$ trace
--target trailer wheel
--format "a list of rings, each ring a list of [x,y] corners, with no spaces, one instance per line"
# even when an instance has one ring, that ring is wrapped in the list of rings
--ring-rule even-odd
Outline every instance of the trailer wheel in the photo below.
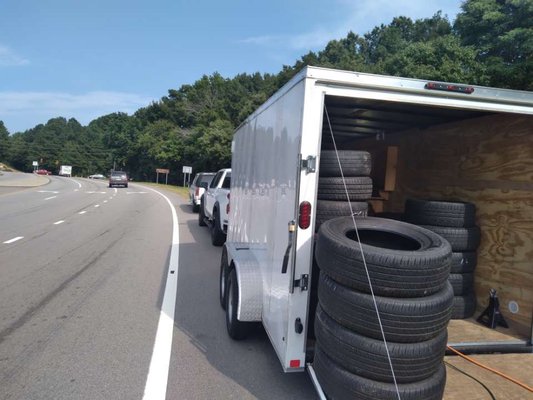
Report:
[[[219,296],[220,302],[222,309],[226,310],[226,291],[228,276],[228,269],[229,269],[227,257],[227,251],[226,247],[223,247],[221,259],[220,273],[219,282]]]
[[[456,201],[441,201],[413,199],[407,199],[405,205],[406,221],[419,225],[426,225],[448,227],[471,227],[475,225],[475,206],[473,203]]]
[[[204,210],[204,199],[202,196],[200,203],[199,211],[198,216],[198,222],[199,226],[206,226]]]
[[[453,299],[453,303],[452,314],[451,319],[465,319],[469,318],[473,316],[476,310],[476,297],[474,291],[461,296],[455,296]]]
[[[241,340],[246,338],[249,334],[253,326],[253,323],[240,321],[237,318],[237,310],[239,302],[239,291],[237,277],[235,269],[232,269],[229,273],[226,290],[226,323],[227,331],[230,337],[235,340]]]
[[[474,251],[479,247],[481,234],[480,233],[480,228],[476,226],[464,228],[421,225],[421,226],[434,232],[446,239],[450,244],[453,252]]]
[[[453,290],[450,283],[446,282],[443,290],[426,297],[409,298],[375,297],[386,338],[392,342],[403,343],[411,343],[425,341],[435,337],[446,327],[451,316],[453,297]],[[318,288],[319,304],[328,315],[339,324],[360,334],[372,338],[380,340],[382,335],[373,300],[372,295],[353,290],[336,282],[321,271]]]
[[[336,152],[332,150],[323,150],[320,155],[320,176],[327,177],[337,177],[342,176],[339,167],[339,160],[342,167],[343,176],[366,176],[370,175],[371,169],[371,154],[365,151],[345,150],[340,150]]]
[[[474,283],[474,273],[464,273],[462,274],[450,274],[449,279],[453,289],[455,296],[463,295],[472,291]]]
[[[321,226],[317,237],[315,254],[319,268],[339,283],[369,293],[370,291],[364,260],[368,267],[374,293],[381,296],[398,297],[421,297],[437,292],[443,288],[448,278],[450,265],[451,250],[448,242],[438,235],[426,229],[399,221],[370,217],[356,219],[364,259],[361,252],[353,222],[352,217],[342,217],[327,221]]]
[[[316,339],[321,349],[337,364],[347,370],[360,376],[383,382],[394,382],[387,355],[387,349],[392,362],[396,381],[400,383],[406,383],[424,380],[434,374],[441,364],[444,356],[447,342],[447,332],[444,328],[436,337],[419,343],[399,343],[387,341],[387,348],[382,340],[374,339],[357,333],[342,326],[329,317],[319,305],[316,315],[315,327]]]
[[[217,206],[215,206],[213,214],[213,219],[211,229],[211,241],[214,246],[221,246],[225,243],[226,239],[226,235],[220,226],[221,222],[220,219],[220,214],[219,210]]]
[[[320,200],[338,200],[347,201],[346,192],[347,189],[350,201],[359,200],[366,200],[370,198],[372,194],[372,178],[365,176],[360,177],[345,177],[344,179],[341,177],[319,177],[318,192],[316,197]]]
[[[368,211],[368,204],[365,202],[353,202],[349,203],[345,201],[317,200],[316,213],[316,220],[315,227],[317,231],[321,224],[328,220],[343,216],[351,216],[351,211],[358,216],[366,216]],[[351,209],[349,208],[351,203]]]
[[[316,345],[313,366],[319,382],[328,398],[332,399],[385,400],[396,400],[399,398],[394,384],[376,381],[365,378],[349,372],[336,364],[323,352],[319,345]],[[441,363],[436,372],[428,378],[417,382],[398,384],[398,390],[402,400],[441,400],[443,396],[446,380],[446,371],[443,363]]]

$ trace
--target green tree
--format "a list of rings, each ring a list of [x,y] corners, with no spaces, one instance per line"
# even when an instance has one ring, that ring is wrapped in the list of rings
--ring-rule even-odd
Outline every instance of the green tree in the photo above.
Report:
[[[486,66],[490,80],[491,86],[528,90],[533,90],[533,27],[533,1],[529,0],[467,0],[462,5],[462,12],[458,14],[454,26],[455,31],[459,34],[464,45],[473,46],[478,50],[477,59]]]
[[[3,121],[0,120],[0,161],[6,161],[8,160],[10,145],[10,140],[9,133],[3,122]]]

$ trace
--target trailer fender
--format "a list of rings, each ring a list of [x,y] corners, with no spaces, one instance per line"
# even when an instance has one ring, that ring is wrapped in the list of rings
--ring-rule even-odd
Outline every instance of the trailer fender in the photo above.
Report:
[[[239,321],[262,321],[262,311],[263,284],[262,280],[259,263],[248,244],[226,243],[225,246],[227,252],[229,271],[233,268],[236,270],[239,292],[239,302],[237,310],[237,317]]]

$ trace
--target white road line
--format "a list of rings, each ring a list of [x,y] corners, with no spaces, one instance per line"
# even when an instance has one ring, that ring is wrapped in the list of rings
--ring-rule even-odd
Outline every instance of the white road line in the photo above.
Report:
[[[68,179],[76,183],[80,189],[82,187],[81,183],[80,183],[74,179],[70,178]]]
[[[93,206],[96,207],[96,208],[100,206],[101,205],[97,204]]]
[[[107,203],[108,201],[109,200],[104,200],[103,203]]]
[[[179,253],[179,226],[176,211],[170,200],[163,194],[151,188],[146,188],[155,192],[164,198],[167,202],[171,210],[172,214],[173,227],[171,251],[164,294],[160,314],[158,326],[151,360],[143,397],[143,400],[165,400],[167,388],[174,324],[175,305],[177,293],[178,267]]]
[[[54,225],[58,225],[64,223],[65,221],[64,220],[60,220],[60,221],[55,222]]]
[[[87,211],[83,210],[85,211],[79,211],[81,212],[77,213],[81,215],[87,213]]]
[[[113,196],[109,197],[110,200],[114,199],[113,198]]]
[[[25,237],[19,236],[3,242],[5,244],[10,244],[19,240],[23,239]]]
[[[56,198],[58,196],[53,196],[49,197],[44,199],[44,200],[48,200]]]
[[[50,193],[57,194],[60,192],[56,191],[44,190],[40,190],[36,192],[41,193]]]

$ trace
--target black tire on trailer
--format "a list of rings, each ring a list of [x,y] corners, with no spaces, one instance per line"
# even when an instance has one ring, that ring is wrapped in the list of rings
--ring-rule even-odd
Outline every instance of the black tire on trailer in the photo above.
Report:
[[[451,319],[465,319],[469,318],[473,316],[476,310],[476,306],[477,300],[474,292],[471,292],[461,296],[454,296],[453,301],[452,314]]]
[[[405,221],[405,217],[404,213],[398,212],[379,212],[381,213],[376,213],[372,216],[379,218],[391,219],[399,221]]]
[[[336,363],[343,368],[357,375],[378,381],[393,383],[394,381],[387,355],[387,349],[390,356],[395,378],[398,383],[406,383],[424,380],[434,374],[442,363],[447,343],[447,332],[444,328],[436,337],[424,342],[414,343],[399,343],[387,341],[387,348],[383,341],[366,337],[342,326],[329,317],[319,305],[316,312],[315,328],[316,340],[322,350]]]
[[[200,203],[200,205],[198,215],[198,222],[199,226],[206,226],[204,208],[204,200],[202,196]]]
[[[359,200],[366,200],[370,198],[372,194],[372,179],[369,177],[363,176],[361,177],[345,177],[344,180],[346,184],[346,190],[342,177],[319,177],[318,192],[316,197],[320,200],[336,200],[347,201],[346,191],[347,189],[350,201]]]
[[[405,213],[407,221],[418,225],[427,225],[447,227],[471,227],[475,225],[475,217],[476,211],[474,203],[454,201],[422,200],[418,199],[407,199],[405,205]]]
[[[462,274],[449,274],[449,282],[451,283],[455,296],[463,295],[473,291],[474,283],[474,273],[464,273]]]
[[[219,284],[219,299],[222,309],[226,310],[226,293],[227,281],[229,273],[229,268],[227,256],[227,249],[224,245],[222,252],[220,267]]]
[[[345,150],[339,150],[337,153],[333,150],[323,150],[320,155],[320,171],[319,173],[321,177],[337,177],[342,176],[339,167],[339,160],[341,164],[343,174],[345,177],[356,176],[366,176],[370,175],[371,169],[371,154],[365,151]]]
[[[384,332],[388,340],[399,343],[409,343],[422,342],[435,337],[446,327],[451,316],[453,299],[453,290],[450,283],[446,282],[443,290],[429,296],[414,298],[396,298],[375,296],[375,298]],[[319,303],[324,311],[339,324],[360,334],[372,338],[380,340],[382,335],[373,300],[371,295],[351,289],[336,282],[321,271],[318,289]]]
[[[322,350],[319,345],[316,345],[313,366],[320,384],[326,395],[330,400],[347,399],[370,400],[398,400],[398,394],[395,385],[392,383],[381,382],[358,376],[345,370],[330,359]],[[442,362],[436,372],[428,378],[418,382],[398,384],[398,391],[402,400],[442,400],[446,381],[446,370]]]
[[[361,245],[370,276],[374,293],[381,296],[398,297],[418,297],[437,292],[443,288],[447,280],[449,273],[451,252],[450,245],[438,235],[423,228],[403,222],[372,217],[356,219]],[[319,267],[333,279],[345,285],[364,292],[370,292],[367,276],[352,219],[351,217],[341,217],[324,222],[317,235],[315,255]]]
[[[446,227],[424,225],[421,226],[438,234],[444,238],[450,243],[453,252],[475,251],[479,246],[481,237],[480,228],[476,226],[466,228]]]
[[[477,264],[477,253],[473,251],[468,252],[452,252],[451,261],[450,273],[469,273],[474,271]]]
[[[192,206],[192,210],[195,214],[196,213],[199,211],[199,205],[195,204],[193,199]]]
[[[214,246],[221,246],[225,243],[226,239],[226,235],[220,226],[222,222],[220,219],[220,214],[219,209],[217,205],[215,205],[213,213],[213,219],[211,227],[211,241]]]
[[[228,335],[235,340],[243,340],[248,336],[255,325],[253,322],[245,322],[237,320],[237,311],[239,300],[239,293],[237,277],[234,267],[230,272],[228,278],[226,290],[227,290],[226,297],[226,324]]]
[[[328,220],[343,216],[350,216],[352,211],[356,216],[366,216],[368,211],[368,203],[364,202],[353,202],[349,203],[345,201],[321,200],[317,200],[316,218],[315,227],[318,230],[321,224]]]

